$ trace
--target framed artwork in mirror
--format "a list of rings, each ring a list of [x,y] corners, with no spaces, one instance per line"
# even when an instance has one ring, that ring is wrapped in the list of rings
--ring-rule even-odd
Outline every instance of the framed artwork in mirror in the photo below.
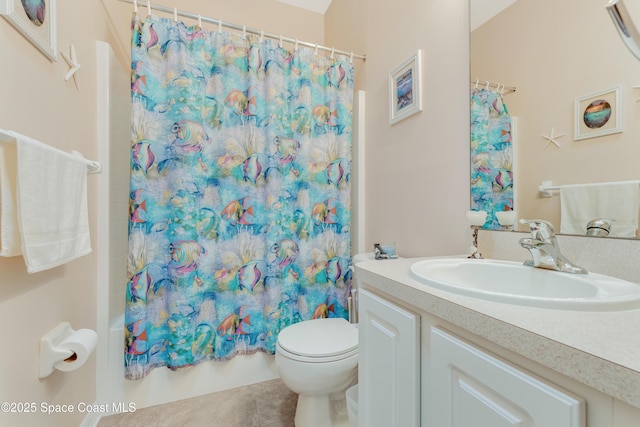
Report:
[[[56,37],[55,0],[0,0],[0,14],[8,21],[28,40],[36,47],[51,61],[57,61],[56,46]]]
[[[390,123],[393,124],[422,111],[422,104],[421,93],[422,89],[421,62],[421,50],[417,50],[412,56],[393,70],[389,75]]]
[[[575,100],[574,107],[574,140],[580,140],[602,136],[622,132],[621,87],[617,86],[607,90],[582,97]]]

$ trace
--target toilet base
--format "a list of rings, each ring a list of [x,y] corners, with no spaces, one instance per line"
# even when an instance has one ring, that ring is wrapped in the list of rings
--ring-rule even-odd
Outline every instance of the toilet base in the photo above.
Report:
[[[349,427],[348,414],[347,414],[345,393],[341,392],[333,395],[313,395],[299,394],[294,422],[296,427]]]

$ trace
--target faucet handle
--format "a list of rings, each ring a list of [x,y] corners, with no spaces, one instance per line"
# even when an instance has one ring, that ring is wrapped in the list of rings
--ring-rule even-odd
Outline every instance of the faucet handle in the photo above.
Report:
[[[530,220],[524,219],[520,219],[520,223],[529,225],[531,233],[533,238],[540,241],[551,242],[555,237],[555,229],[553,225],[549,222],[545,220],[539,219]]]

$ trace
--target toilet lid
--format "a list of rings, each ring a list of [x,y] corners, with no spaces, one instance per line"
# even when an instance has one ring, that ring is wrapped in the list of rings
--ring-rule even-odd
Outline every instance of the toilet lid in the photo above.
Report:
[[[289,326],[283,329],[279,334],[277,340],[279,345],[285,350],[293,354],[308,357],[319,357],[317,358],[329,357],[346,353],[357,349],[358,345],[358,331],[356,327],[342,318],[328,318],[324,319],[318,319],[300,322]]]

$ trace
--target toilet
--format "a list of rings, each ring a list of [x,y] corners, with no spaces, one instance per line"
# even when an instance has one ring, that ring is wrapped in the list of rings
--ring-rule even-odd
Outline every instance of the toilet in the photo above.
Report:
[[[277,337],[275,361],[277,369],[284,384],[292,391],[298,394],[295,422],[295,427],[347,427],[349,423],[347,414],[345,390],[357,382],[358,350],[358,330],[356,326],[341,318],[327,318],[303,321],[284,328]]]
[[[298,394],[298,402],[294,421],[296,427],[346,427],[350,425],[349,412],[351,416],[351,422],[357,424],[357,402],[351,399],[349,411],[346,396],[346,390],[357,383],[358,349],[358,326],[341,318],[327,318],[303,321],[286,327],[279,333],[276,344],[276,367],[283,382],[289,389]],[[375,259],[373,253],[356,254],[352,260],[352,264]]]

